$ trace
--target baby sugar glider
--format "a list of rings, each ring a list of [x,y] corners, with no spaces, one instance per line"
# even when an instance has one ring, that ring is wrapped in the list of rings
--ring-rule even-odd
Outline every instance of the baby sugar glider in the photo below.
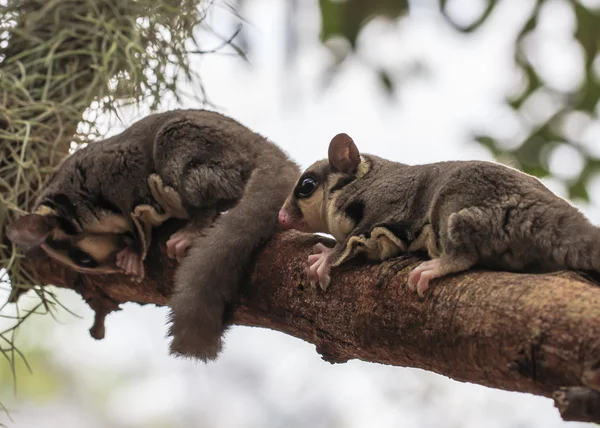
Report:
[[[422,297],[432,279],[467,270],[476,265],[485,268],[517,272],[547,272],[565,269],[600,271],[600,229],[591,224],[576,208],[554,194],[536,178],[509,167],[486,161],[452,161],[412,166],[360,153],[350,136],[342,133],[335,136],[329,145],[328,160],[318,161],[304,172],[279,213],[280,224],[286,228],[331,234],[337,242],[333,249],[318,243],[309,259],[308,274],[312,284],[318,282],[324,291],[330,283],[330,268],[338,266],[361,253],[371,260],[382,260],[408,252],[426,251],[431,259],[420,264],[409,275],[408,286]]]
[[[204,110],[176,110],[151,115],[139,121],[118,135],[89,145],[68,156],[47,184],[41,189],[32,213],[23,216],[7,227],[7,236],[13,243],[28,250],[41,250],[58,262],[82,273],[110,273],[123,272],[138,280],[144,277],[144,260],[149,247],[152,229],[171,219],[180,219],[186,224],[167,241],[167,254],[181,262],[176,272],[174,293],[169,303],[171,310],[170,319],[171,353],[206,360],[215,359],[221,348],[221,337],[228,323],[227,310],[235,295],[254,251],[279,229],[276,215],[300,174],[300,170],[279,147],[236,121],[218,113]]]

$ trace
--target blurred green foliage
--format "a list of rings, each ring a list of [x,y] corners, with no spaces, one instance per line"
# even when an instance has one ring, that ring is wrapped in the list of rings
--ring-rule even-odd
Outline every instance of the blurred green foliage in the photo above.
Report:
[[[600,54],[600,10],[589,6],[590,2],[567,0],[561,2],[572,8],[576,20],[573,37],[582,49],[584,60],[583,82],[575,88],[571,87],[567,89],[554,87],[542,77],[544,70],[539,69],[539,64],[534,64],[526,45],[538,28],[544,6],[557,0],[536,0],[530,15],[521,26],[515,44],[514,56],[515,66],[523,72],[524,81],[517,94],[507,95],[506,104],[512,108],[522,122],[528,124],[527,134],[514,137],[515,141],[500,140],[491,135],[474,133],[474,139],[480,144],[488,148],[498,159],[539,177],[553,176],[547,163],[554,150],[566,144],[583,158],[583,170],[573,178],[556,177],[565,184],[570,198],[590,199],[586,188],[591,178],[600,171],[600,161],[579,138],[587,126],[598,121],[598,109],[600,97]],[[356,51],[359,31],[374,17],[401,18],[407,14],[409,6],[407,1],[381,0],[319,0],[322,21],[321,38],[325,42],[335,36],[346,39],[350,48],[347,54]],[[450,0],[439,0],[437,4],[442,15],[448,24],[458,32],[475,36],[494,13],[501,2],[494,0],[482,0],[484,6],[480,15],[466,26],[454,21],[449,10]],[[532,105],[539,106],[540,94],[556,103],[556,107],[548,117],[532,124],[523,106],[532,101]],[[384,88],[393,92],[395,83],[390,74],[380,70],[375,70]],[[575,129],[568,130],[567,124],[570,120],[574,125]]]
[[[379,0],[375,1],[353,0],[347,0],[343,1],[335,0],[320,0],[319,4],[322,17],[321,39],[325,41],[331,37],[336,35],[340,35],[347,39],[352,47],[356,49],[356,41],[361,28],[368,19],[375,16],[382,16],[393,19],[403,15],[407,12],[408,5],[408,1],[400,0]]]
[[[4,364],[0,365],[0,397],[3,402],[10,402],[14,397],[14,391],[16,388],[13,377],[16,376],[23,381],[18,384],[18,396],[27,398],[38,403],[44,402],[53,398],[61,384],[61,379],[60,375],[54,367],[49,367],[49,356],[47,352],[41,349],[27,349],[28,366],[24,360],[16,360],[14,367],[14,374],[10,366]],[[33,364],[36,367],[35,376],[29,369]]]

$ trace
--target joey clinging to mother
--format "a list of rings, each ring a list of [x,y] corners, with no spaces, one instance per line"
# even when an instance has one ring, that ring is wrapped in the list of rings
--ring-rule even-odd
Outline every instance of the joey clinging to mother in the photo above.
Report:
[[[170,219],[179,219],[184,226],[173,234],[167,242],[167,254],[180,262],[175,274],[173,295],[169,303],[170,310],[171,353],[206,360],[215,359],[221,348],[222,336],[229,322],[227,309],[234,299],[255,250],[279,229],[277,213],[300,173],[296,164],[277,146],[236,121],[220,114],[204,110],[176,110],[147,116],[120,134],[100,142],[92,143],[68,156],[41,192],[32,212],[18,219],[7,228],[7,236],[13,243],[28,250],[43,250],[47,255],[76,271],[87,273],[110,273],[123,272],[139,280],[145,276],[144,260],[151,242],[153,229]]]
[[[248,162],[228,165],[223,160],[223,153],[217,154],[209,141],[219,137],[215,124],[226,119],[215,113],[191,110],[166,112],[149,116],[137,122],[121,133],[105,140],[91,143],[68,156],[41,190],[30,214],[24,215],[8,226],[7,235],[12,242],[26,250],[42,249],[48,256],[78,272],[103,274],[122,272],[138,280],[143,279],[145,271],[143,262],[150,244],[153,228],[172,218],[186,220],[192,218],[184,228],[174,234],[168,242],[169,255],[180,260],[196,235],[218,216],[218,204],[240,197],[242,186],[241,177],[249,167]],[[211,171],[193,165],[210,156],[214,165]],[[222,177],[222,181],[215,185],[216,179]]]
[[[308,275],[311,283],[318,283],[325,290],[330,282],[330,270],[361,254],[372,260],[382,260],[409,252],[425,251],[431,260],[422,263],[409,274],[408,287],[423,296],[432,279],[467,270],[474,266],[516,272],[547,272],[565,269],[600,270],[600,229],[589,222],[580,211],[564,200],[555,195],[536,178],[501,164],[482,161],[452,161],[412,166],[361,153],[348,134],[338,134],[331,141],[327,160],[317,161],[303,173],[279,213],[281,226],[307,232],[329,233],[338,241],[332,249],[318,243],[308,259],[309,264]]]

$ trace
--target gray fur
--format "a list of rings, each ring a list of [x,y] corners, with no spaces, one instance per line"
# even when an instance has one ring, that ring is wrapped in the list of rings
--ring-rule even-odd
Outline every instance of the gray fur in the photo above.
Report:
[[[600,271],[600,229],[589,222],[579,210],[547,189],[537,178],[497,163],[478,161],[454,161],[412,166],[383,159],[373,155],[360,155],[352,139],[346,134],[338,134],[331,140],[328,160],[317,161],[303,173],[279,214],[279,220],[284,227],[310,232],[331,233],[338,241],[333,249],[318,245],[309,259],[308,277],[325,291],[330,283],[330,268],[338,266],[360,254],[372,260],[381,260],[411,251],[426,251],[432,260],[424,262],[412,271],[408,279],[408,287],[422,295],[428,288],[430,280],[469,269],[474,266],[517,272],[547,272],[565,269]]]
[[[255,250],[278,230],[277,212],[299,175],[298,167],[275,145],[234,120],[217,113],[203,110],[179,110],[148,116],[118,135],[103,141],[91,144],[69,156],[42,191],[34,208],[44,205],[58,211],[60,217],[74,224],[76,231],[67,231],[68,236],[85,233],[86,225],[101,223],[110,214],[129,220],[136,207],[149,205],[160,213],[164,207],[153,198],[148,182],[150,175],[158,175],[164,184],[176,192],[188,217],[193,237],[198,236],[175,275],[175,288],[170,305],[170,334],[173,338],[171,352],[204,360],[214,359],[221,348],[221,339],[227,320],[225,312],[232,302]],[[32,216],[13,227],[13,235],[26,243],[47,232],[39,220],[42,216]],[[27,233],[38,230],[42,231],[32,238]],[[192,232],[203,228],[203,236]]]
[[[442,254],[469,260],[476,264],[490,268],[514,271],[550,271],[567,268],[600,271],[600,230],[594,226],[572,205],[555,195],[536,178],[500,164],[480,161],[455,161],[411,166],[389,161],[370,155],[363,155],[372,166],[365,176],[352,182],[339,191],[336,208],[341,211],[356,201],[361,201],[365,207],[363,217],[351,235],[367,233],[378,225],[391,226],[397,236],[404,239],[408,236],[415,240],[426,225],[431,224],[438,247]]]
[[[198,238],[176,274],[176,292],[171,301],[172,312],[171,316],[172,324],[170,333],[174,338],[171,349],[176,352],[205,360],[214,359],[221,349],[221,334],[230,321],[227,305],[231,303],[240,282],[243,278],[249,261],[256,249],[278,230],[277,213],[299,174],[298,167],[285,159],[279,151],[263,151],[256,159],[259,166],[253,171],[248,181],[244,195],[238,205],[219,218],[203,237]]]

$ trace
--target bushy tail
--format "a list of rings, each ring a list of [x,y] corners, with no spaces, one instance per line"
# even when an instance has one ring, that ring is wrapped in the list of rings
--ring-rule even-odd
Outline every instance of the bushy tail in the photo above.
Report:
[[[258,161],[264,166],[255,169],[247,183],[243,196],[235,207],[217,219],[213,227],[205,230],[206,236],[199,238],[181,264],[175,276],[175,291],[170,303],[171,310],[169,335],[173,337],[170,348],[172,353],[207,361],[215,359],[222,348],[222,336],[228,324],[227,310],[237,292],[256,250],[279,230],[277,215],[299,174],[297,166],[290,161],[282,162],[282,155],[278,154],[275,162],[264,159]]]
[[[537,255],[544,270],[559,270],[564,269],[587,270],[600,272],[600,228],[595,226],[576,208],[561,200],[541,205],[534,213],[536,215],[526,221],[523,227],[528,229],[531,237],[535,244],[531,252]]]
[[[552,247],[552,254],[557,262],[562,264],[562,268],[593,271],[600,273],[600,229],[588,223],[572,229],[562,234],[562,238],[559,243]]]

